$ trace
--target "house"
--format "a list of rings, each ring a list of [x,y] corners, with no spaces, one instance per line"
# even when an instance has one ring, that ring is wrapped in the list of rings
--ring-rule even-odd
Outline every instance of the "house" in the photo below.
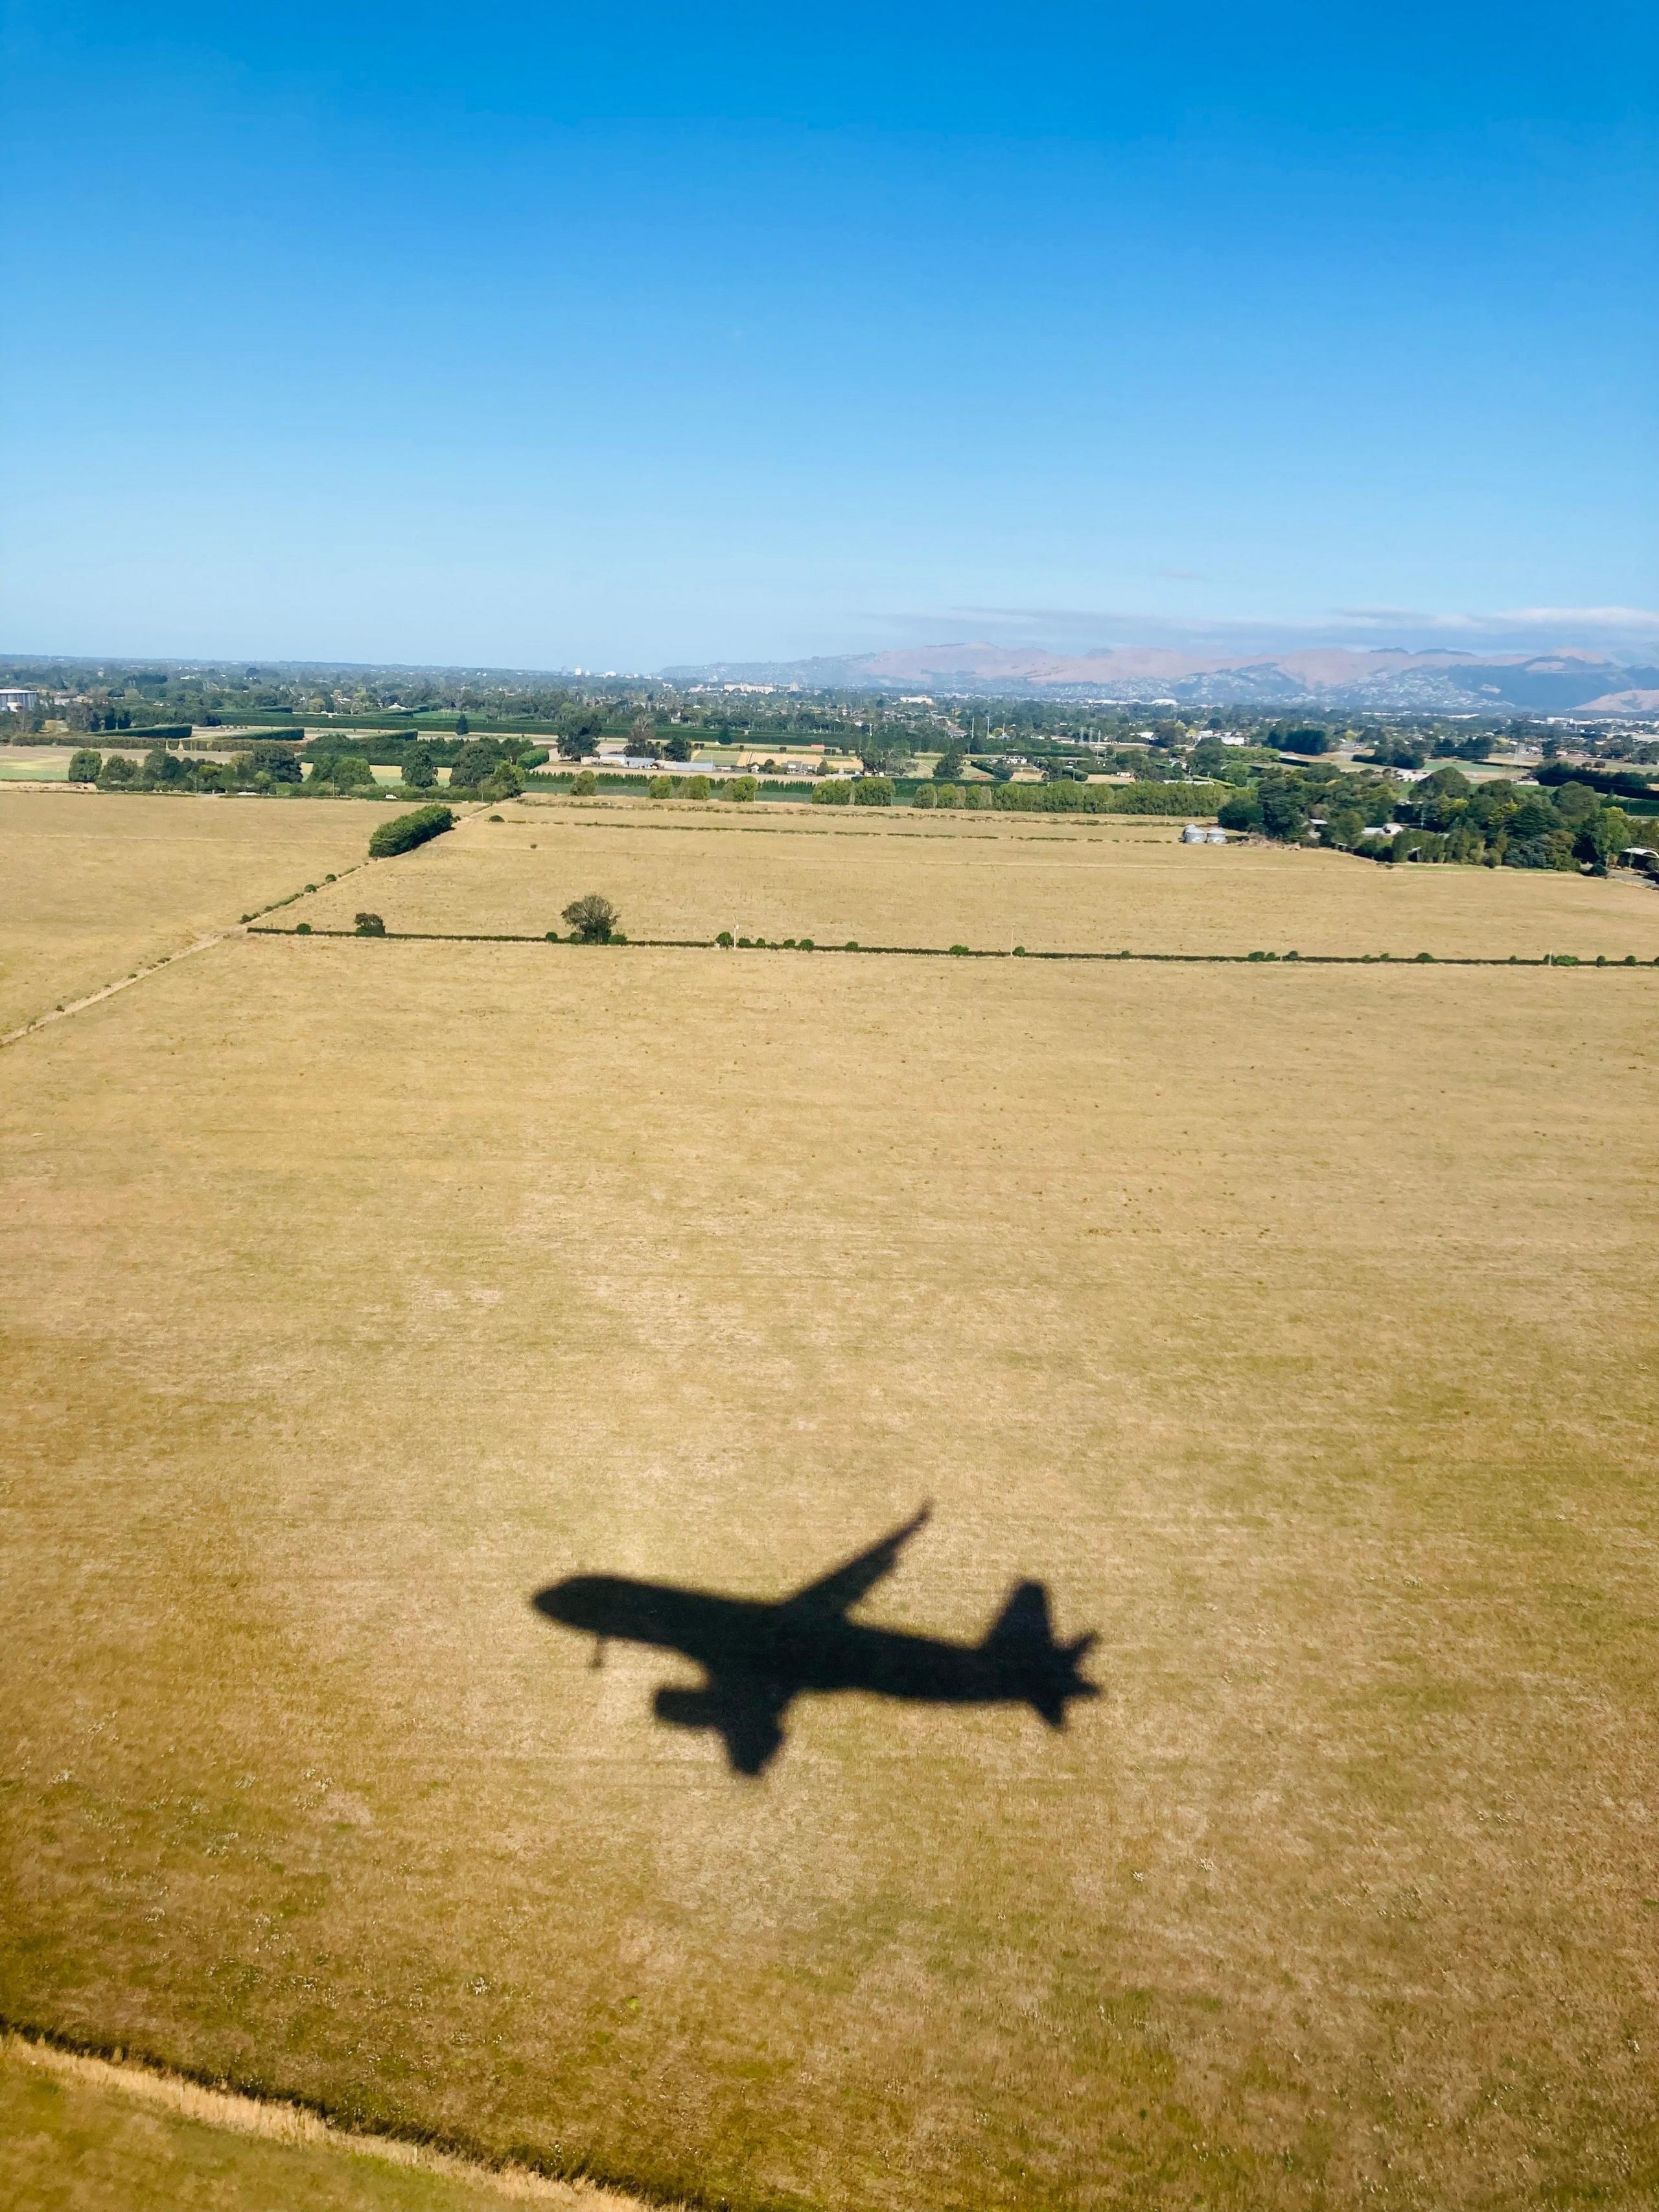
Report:
[[[29,689],[0,689],[0,711],[14,713],[29,713],[33,711],[39,696],[35,690]]]

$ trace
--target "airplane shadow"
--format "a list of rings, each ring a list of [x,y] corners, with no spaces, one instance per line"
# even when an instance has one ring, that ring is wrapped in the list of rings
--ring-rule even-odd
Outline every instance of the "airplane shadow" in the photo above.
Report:
[[[1054,1638],[1046,1585],[1030,1579],[1016,1583],[996,1620],[978,1644],[963,1644],[864,1625],[848,1618],[850,1610],[896,1565],[901,1551],[930,1516],[927,1509],[829,1573],[775,1603],[732,1597],[715,1592],[606,1576],[577,1576],[538,1591],[531,1602],[546,1619],[594,1638],[596,1666],[609,1640],[625,1640],[679,1653],[703,1668],[702,1687],[660,1686],[653,1710],[662,1724],[718,1733],[733,1771],[750,1777],[762,1773],[785,1742],[784,1717],[799,1695],[854,1692],[907,1701],[950,1705],[1027,1704],[1053,1729],[1064,1728],[1069,1703],[1099,1696],[1098,1686],[1079,1674],[1078,1662],[1097,1640],[1090,1633],[1064,1643]]]

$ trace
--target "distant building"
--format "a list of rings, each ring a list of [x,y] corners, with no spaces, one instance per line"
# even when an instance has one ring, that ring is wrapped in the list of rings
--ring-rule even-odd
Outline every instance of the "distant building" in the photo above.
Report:
[[[1207,842],[1206,832],[1203,828],[1196,824],[1188,823],[1181,832],[1180,842],[1188,845],[1200,845]]]
[[[13,713],[28,713],[33,711],[39,694],[32,689],[0,689],[0,710]]]
[[[1224,846],[1228,842],[1226,832],[1218,827],[1212,827],[1206,831],[1205,841],[1207,844]]]

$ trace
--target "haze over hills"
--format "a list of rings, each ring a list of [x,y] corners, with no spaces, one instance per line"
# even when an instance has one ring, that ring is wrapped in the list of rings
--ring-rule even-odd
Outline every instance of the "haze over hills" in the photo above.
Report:
[[[1500,653],[1330,647],[1255,654],[1164,647],[1116,647],[1067,654],[981,641],[775,663],[722,663],[664,669],[663,678],[673,682],[743,682],[845,688],[1127,701],[1168,700],[1183,705],[1303,705],[1377,711],[1659,713],[1659,665],[1627,665],[1585,650]]]

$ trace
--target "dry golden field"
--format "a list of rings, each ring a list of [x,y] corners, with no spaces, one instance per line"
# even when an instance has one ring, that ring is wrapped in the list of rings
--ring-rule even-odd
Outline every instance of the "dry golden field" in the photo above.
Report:
[[[376,813],[353,802],[292,803],[102,794],[64,789],[0,792],[0,1033],[112,982],[264,905],[362,860]]]
[[[1567,875],[1435,866],[1386,866],[1342,854],[1257,845],[1182,847],[1179,822],[1043,823],[1028,817],[939,817],[796,809],[520,804],[471,817],[460,830],[283,916],[347,927],[359,906],[374,906],[392,930],[564,931],[559,912],[573,896],[598,889],[616,901],[631,937],[811,936],[817,941],[1032,950],[1341,953],[1537,957],[1547,952],[1659,958],[1659,887],[1629,876],[1597,882]]]
[[[0,2016],[397,2125],[711,2204],[821,2209],[1649,2205],[1659,2184],[1659,1782],[1653,972],[977,963],[235,937],[3,1052],[5,1819]],[[580,1569],[780,1595],[930,1498],[936,1515],[865,1609],[873,1620],[974,1638],[1019,1576],[1041,1577],[1104,1694],[1053,1735],[1029,1711],[805,1697],[762,1780],[733,1778],[714,1739],[654,1721],[653,1688],[694,1677],[678,1660],[619,1644],[603,1668],[527,1601]],[[495,927],[517,905],[609,889],[637,935],[752,897],[755,928],[925,942],[1031,910],[1025,889],[953,883],[929,845],[568,827],[550,811],[524,829],[481,820],[341,890],[399,923]],[[1481,900],[1578,891],[1550,939],[1613,953],[1626,888],[1306,859],[1233,878],[1310,951],[1297,888],[1342,881],[1478,939]],[[1118,836],[1108,849],[1176,933],[1190,858]]]

